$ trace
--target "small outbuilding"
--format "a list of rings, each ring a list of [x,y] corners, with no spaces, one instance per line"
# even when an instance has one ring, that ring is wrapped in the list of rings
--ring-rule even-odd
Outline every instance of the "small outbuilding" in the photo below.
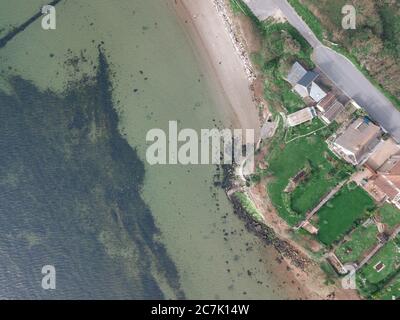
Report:
[[[293,127],[312,120],[316,115],[316,110],[312,107],[307,107],[303,109],[289,115],[288,115],[287,119],[287,123],[289,127]]]

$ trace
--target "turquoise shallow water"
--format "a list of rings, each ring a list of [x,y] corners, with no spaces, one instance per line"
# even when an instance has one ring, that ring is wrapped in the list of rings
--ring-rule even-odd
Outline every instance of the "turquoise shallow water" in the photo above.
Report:
[[[0,175],[0,223],[3,231],[0,235],[1,277],[0,295],[4,297],[55,298],[287,298],[285,288],[273,274],[274,268],[278,268],[271,249],[267,248],[255,237],[246,232],[242,222],[237,219],[223,191],[214,186],[215,166],[149,166],[145,160],[145,133],[154,127],[167,128],[169,120],[177,120],[181,128],[187,127],[196,129],[231,125],[222,120],[203,70],[190,44],[190,40],[172,11],[173,1],[105,0],[64,0],[57,5],[57,30],[43,31],[38,19],[0,50],[1,71],[0,118],[2,155]],[[19,0],[16,6],[1,0],[1,16],[7,12],[7,19],[2,21],[3,33],[31,16],[33,8],[42,4],[39,0],[26,6]],[[40,269],[43,264],[55,264],[57,271],[58,286],[55,291],[43,291],[40,286]],[[99,44],[104,55],[104,65],[109,64],[109,69],[103,69],[99,63]]]

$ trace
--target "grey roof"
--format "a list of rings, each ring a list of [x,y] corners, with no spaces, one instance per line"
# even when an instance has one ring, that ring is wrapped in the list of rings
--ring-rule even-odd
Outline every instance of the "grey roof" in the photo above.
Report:
[[[314,82],[311,83],[310,93],[310,97],[316,102],[318,102],[322,100],[327,94]]]
[[[303,109],[302,109],[287,116],[287,122],[290,127],[296,126],[303,123],[311,120],[316,116],[315,109],[312,107],[307,107]]]
[[[309,96],[309,92],[307,87],[304,87],[298,84],[297,83],[294,87],[294,90],[303,98],[305,98]]]
[[[379,137],[381,133],[380,127],[379,127],[374,124],[367,118],[357,118],[353,123],[349,125],[343,133],[335,140],[335,144],[353,153],[357,161],[359,160],[364,153],[368,150],[372,150],[376,145],[379,141]]]
[[[296,62],[295,62],[292,67],[287,77],[288,82],[293,86],[301,79],[303,78],[303,77],[307,72],[300,63]]]
[[[314,72],[310,71],[308,71],[298,82],[298,84],[304,87],[308,87],[318,76],[318,74]]]

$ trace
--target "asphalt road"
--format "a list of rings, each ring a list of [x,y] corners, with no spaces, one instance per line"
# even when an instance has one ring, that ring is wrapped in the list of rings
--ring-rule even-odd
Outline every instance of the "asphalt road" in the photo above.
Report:
[[[282,13],[287,18],[288,22],[296,28],[310,44],[314,49],[313,60],[320,70],[330,79],[346,94],[357,102],[369,115],[376,122],[396,140],[400,144],[400,113],[388,99],[346,58],[340,54],[325,46],[318,40],[311,30],[306,24],[297,14],[295,10],[290,6],[286,0],[244,0],[253,12],[259,19],[263,20],[278,13]]]

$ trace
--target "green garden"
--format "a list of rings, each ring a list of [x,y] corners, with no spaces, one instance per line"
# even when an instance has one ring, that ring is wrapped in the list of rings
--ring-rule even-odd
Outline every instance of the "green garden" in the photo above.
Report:
[[[377,214],[380,219],[381,223],[385,224],[389,229],[392,229],[399,225],[400,225],[400,210],[393,206],[393,205],[385,203],[382,207],[377,210]]]
[[[267,159],[269,165],[268,174],[273,178],[268,184],[268,194],[280,214],[289,224],[294,225],[303,219],[307,211],[316,206],[321,198],[339,183],[348,177],[352,169],[338,160],[330,153],[325,140],[331,133],[329,127],[309,136],[298,139],[286,144],[282,140],[278,140],[278,143],[273,144]],[[289,182],[289,180],[305,167],[309,167],[311,169],[308,177],[304,181],[300,183],[292,193],[286,194],[284,191]]]
[[[343,187],[341,191],[323,207],[320,210],[317,215],[319,231],[318,236],[319,240],[325,244],[330,245],[334,242],[339,240],[354,226],[356,222],[364,218],[367,214],[373,210],[375,206],[373,201],[365,191],[358,187],[350,189],[348,185]]]
[[[366,296],[371,296],[376,293],[379,293],[391,279],[395,278],[398,274],[400,265],[400,239],[398,236],[397,238],[388,242],[359,272],[358,277],[358,285],[362,294]],[[384,267],[379,271],[377,269],[377,265],[381,265]]]
[[[400,296],[400,273],[397,273],[395,277],[393,277],[385,287],[377,293],[372,296],[374,298],[380,300],[389,300],[398,299]]]
[[[365,253],[377,243],[377,237],[378,231],[377,226],[373,223],[372,223],[365,227],[362,225],[358,226],[350,235],[350,240],[344,242],[336,249],[335,253],[342,263],[358,262],[361,260]]]

